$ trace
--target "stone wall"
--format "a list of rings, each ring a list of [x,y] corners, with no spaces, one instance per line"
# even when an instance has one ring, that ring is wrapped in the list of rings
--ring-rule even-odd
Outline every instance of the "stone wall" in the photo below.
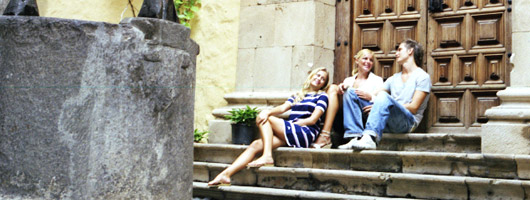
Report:
[[[213,120],[214,116],[212,114],[213,109],[227,105],[227,103],[223,98],[224,95],[234,91],[235,85],[237,58],[237,53],[240,1],[238,0],[201,0],[202,5],[192,22],[192,29],[191,38],[201,45],[201,52],[197,58],[197,82],[195,102],[195,128],[202,130],[208,130],[208,121]]]
[[[236,91],[264,92],[277,91],[296,91],[300,89],[305,79],[311,70],[318,67],[326,67],[331,74],[333,74],[335,26],[335,0],[285,0],[281,1],[273,0],[249,0],[241,3],[241,7],[239,35],[239,50],[237,72]],[[314,65],[308,66],[308,62]]]
[[[310,71],[318,67],[326,67],[331,74],[333,74],[335,27],[335,0],[250,0],[241,2],[236,79],[236,87],[234,92],[225,95],[224,99],[228,102],[227,106],[217,108],[211,112],[217,118],[209,121],[209,143],[231,143],[231,131],[230,122],[223,118],[232,108],[243,107],[247,105],[260,108],[272,107],[282,103],[292,94],[300,89]]]
[[[153,19],[129,18],[118,24],[37,17],[12,17],[2,16],[0,23],[0,195],[21,196],[48,199],[192,199],[193,127],[193,104],[195,77],[195,62],[199,46],[189,38],[189,29],[175,23]]]

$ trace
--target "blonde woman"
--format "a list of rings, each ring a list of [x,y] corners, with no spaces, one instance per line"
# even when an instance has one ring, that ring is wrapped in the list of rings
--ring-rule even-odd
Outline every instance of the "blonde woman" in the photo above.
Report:
[[[291,96],[285,103],[270,110],[264,110],[257,115],[256,123],[260,131],[261,139],[256,140],[250,144],[246,150],[227,168],[223,171],[207,184],[211,187],[226,185],[230,185],[230,177],[242,169],[246,166],[250,167],[273,166],[274,162],[271,150],[283,146],[288,146],[300,148],[307,148],[313,143],[320,131],[319,125],[321,121],[321,117],[326,110],[328,102],[328,98],[325,92],[328,86],[329,74],[325,68],[319,68],[312,71],[304,83],[302,90],[295,95]],[[288,120],[284,120],[275,116],[283,113],[291,108],[291,112]],[[254,158],[258,153],[263,153],[260,157],[252,162]]]
[[[383,79],[370,71],[373,69],[374,54],[370,49],[361,49],[354,57],[355,61],[355,65],[352,71],[352,76],[347,78],[337,86],[333,85],[328,89],[329,101],[329,107],[323,129],[318,139],[312,147],[319,148],[331,143],[330,133],[335,117],[340,106],[338,100],[340,95],[343,95],[343,103],[344,140],[358,139],[362,131],[356,130],[354,127],[363,126],[363,114],[365,119],[369,111],[364,109],[369,107],[372,103],[372,98],[376,90],[383,87]],[[358,105],[355,110],[353,104]]]

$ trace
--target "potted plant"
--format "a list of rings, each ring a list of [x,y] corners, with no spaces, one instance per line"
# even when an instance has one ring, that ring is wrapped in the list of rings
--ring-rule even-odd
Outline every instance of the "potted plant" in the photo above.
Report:
[[[246,108],[241,108],[233,109],[229,111],[230,115],[225,116],[225,118],[231,120],[232,124],[232,143],[237,144],[243,144],[248,145],[256,138],[257,134],[257,128],[255,124],[255,120],[260,111],[257,107],[252,108],[247,105]]]

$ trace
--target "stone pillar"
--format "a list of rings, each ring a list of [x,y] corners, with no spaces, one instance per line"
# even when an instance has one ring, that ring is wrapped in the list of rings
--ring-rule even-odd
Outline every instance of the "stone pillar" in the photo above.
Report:
[[[482,126],[482,153],[488,153],[525,154],[530,154],[530,117],[530,80],[528,77],[530,73],[530,56],[527,55],[530,50],[530,23],[527,22],[530,17],[530,1],[518,0],[514,0],[512,6],[512,34],[513,68],[510,75],[511,80],[510,85],[507,89],[498,92],[497,94],[501,100],[501,105],[487,110],[486,114],[490,120]]]
[[[335,0],[284,0],[280,1],[274,0],[251,0],[241,1],[240,24],[239,30],[238,57],[236,80],[236,91],[225,96],[229,106],[215,109],[212,114],[218,118],[210,122],[210,128],[209,143],[231,143],[231,132],[230,123],[222,118],[233,108],[248,105],[260,107],[269,107],[283,103],[292,93],[300,89],[309,72],[313,69],[319,67],[326,67],[330,73],[333,73],[335,29]]]
[[[39,17],[22,17],[0,16],[0,198],[47,199],[192,199],[193,149],[193,131],[195,68],[198,45],[189,38],[190,30],[181,25],[164,20],[140,18],[130,18],[123,20],[121,24]]]

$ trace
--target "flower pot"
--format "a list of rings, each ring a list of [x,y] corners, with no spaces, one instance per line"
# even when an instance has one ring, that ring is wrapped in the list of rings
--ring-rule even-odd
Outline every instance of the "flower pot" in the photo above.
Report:
[[[254,140],[258,138],[258,130],[255,124],[249,126],[243,123],[235,123],[237,124],[232,124],[232,143],[235,144],[241,144],[248,145]]]

